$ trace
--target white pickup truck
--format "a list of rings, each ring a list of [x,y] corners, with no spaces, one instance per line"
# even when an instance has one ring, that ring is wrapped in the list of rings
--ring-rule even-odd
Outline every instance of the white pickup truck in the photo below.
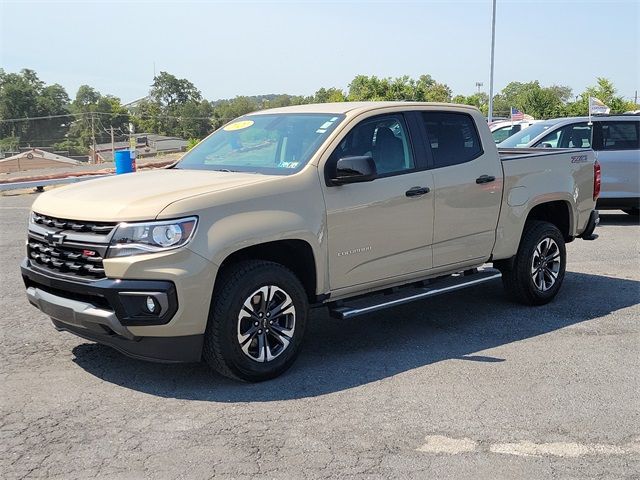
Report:
[[[395,102],[304,105],[257,112],[238,118],[212,134],[170,168],[93,180],[43,193],[34,203],[28,233],[27,257],[21,267],[29,301],[51,317],[56,328],[108,345],[134,357],[169,362],[204,360],[219,373],[248,381],[266,380],[286,371],[299,353],[310,307],[327,306],[331,315],[345,319],[503,277],[505,289],[522,304],[539,305],[554,299],[564,279],[567,243],[578,237],[592,239],[598,216],[595,206],[600,187],[600,171],[591,149],[534,149],[498,152],[483,116],[477,109],[459,105]]]

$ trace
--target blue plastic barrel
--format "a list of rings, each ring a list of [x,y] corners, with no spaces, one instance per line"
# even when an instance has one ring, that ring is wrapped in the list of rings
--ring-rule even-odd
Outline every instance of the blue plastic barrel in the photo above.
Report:
[[[124,150],[120,151],[115,151],[115,164],[116,174],[131,173],[135,171],[135,160],[131,156],[131,152],[128,150]]]

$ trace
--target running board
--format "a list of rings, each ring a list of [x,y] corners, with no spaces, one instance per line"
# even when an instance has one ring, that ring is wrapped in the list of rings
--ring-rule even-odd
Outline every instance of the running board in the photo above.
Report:
[[[346,319],[419,300],[438,295],[462,289],[500,278],[501,274],[498,270],[491,268],[468,271],[437,279],[425,286],[412,286],[402,287],[390,293],[377,293],[333,303],[329,307],[329,312],[332,317],[340,319]]]

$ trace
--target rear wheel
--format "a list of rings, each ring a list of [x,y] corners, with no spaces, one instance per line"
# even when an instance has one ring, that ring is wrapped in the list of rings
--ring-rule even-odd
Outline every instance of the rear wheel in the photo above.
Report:
[[[564,238],[556,226],[547,222],[533,221],[526,224],[518,251],[511,266],[502,270],[503,285],[508,294],[518,302],[530,305],[542,305],[548,303],[556,296],[564,279],[566,263],[566,252]]]
[[[252,382],[262,381],[278,376],[290,367],[299,353],[306,324],[308,304],[305,292],[298,278],[284,266],[272,262],[260,261],[245,261],[232,266],[222,273],[215,291],[206,333],[203,356],[208,365],[218,372],[226,376]]]

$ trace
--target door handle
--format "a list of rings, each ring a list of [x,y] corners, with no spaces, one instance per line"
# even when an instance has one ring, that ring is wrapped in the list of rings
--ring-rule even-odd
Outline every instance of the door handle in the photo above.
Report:
[[[430,192],[430,189],[427,187],[422,187],[416,186],[406,191],[405,195],[408,197],[413,197],[420,196],[426,194]]]
[[[483,175],[482,175],[476,179],[476,183],[479,184],[489,183],[495,181],[495,176]]]

